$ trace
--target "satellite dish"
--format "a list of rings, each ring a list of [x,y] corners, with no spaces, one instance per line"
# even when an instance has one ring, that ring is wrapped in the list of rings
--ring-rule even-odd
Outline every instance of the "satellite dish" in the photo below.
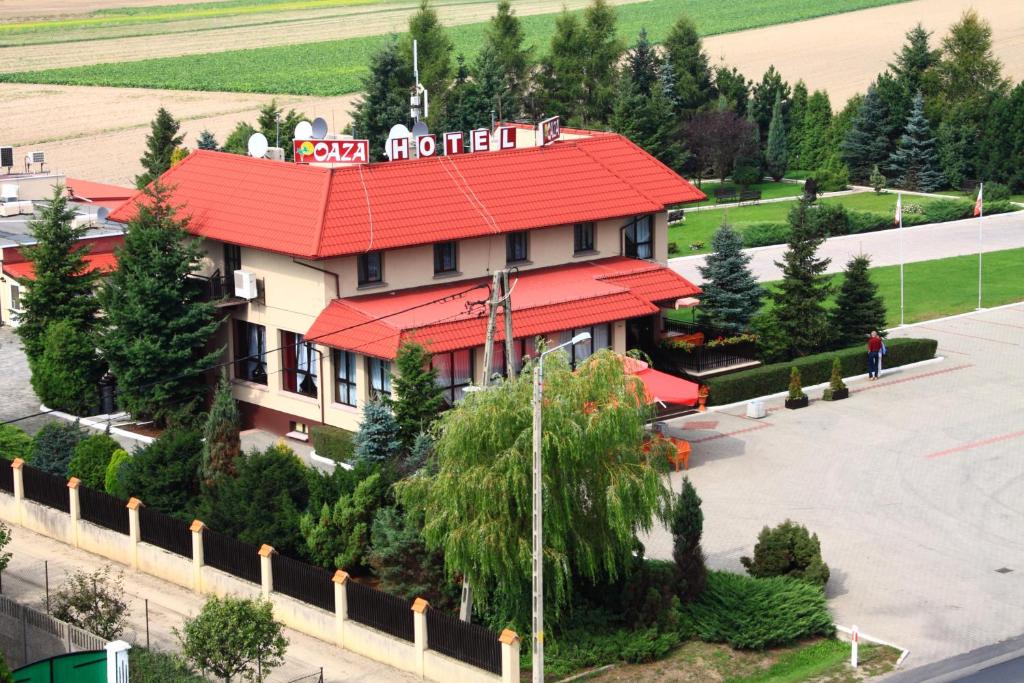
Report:
[[[109,215],[109,210],[105,207],[101,207],[97,209],[96,220],[101,222],[106,220]]]
[[[388,140],[403,138],[409,138],[412,134],[406,126],[402,124],[396,124],[389,130]]]
[[[429,134],[429,130],[426,124],[421,121],[417,121],[413,127],[411,134],[414,139],[419,137],[424,136]]]
[[[294,132],[294,139],[303,140],[310,140],[313,136],[313,128],[310,122],[303,120],[296,125]]]
[[[248,151],[249,155],[255,158],[263,158],[269,149],[269,144],[267,138],[261,133],[258,132],[251,135],[248,141]]]
[[[314,119],[311,125],[312,129],[312,139],[324,139],[328,132],[328,125],[326,120],[320,116]]]

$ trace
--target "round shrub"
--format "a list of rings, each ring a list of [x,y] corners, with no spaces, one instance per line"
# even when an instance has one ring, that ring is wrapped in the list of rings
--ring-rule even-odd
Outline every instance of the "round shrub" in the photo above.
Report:
[[[45,471],[61,476],[67,476],[68,466],[77,446],[88,434],[76,423],[60,421],[46,423],[37,433],[33,440],[32,464]]]
[[[103,485],[103,489],[109,494],[121,497],[125,497],[123,493],[123,473],[124,467],[131,456],[128,452],[122,449],[116,449],[111,455],[105,473]]]
[[[103,373],[103,366],[96,351],[96,341],[92,333],[84,333],[70,321],[62,320],[49,325],[43,339],[43,349],[40,357],[31,361],[31,382],[33,389],[42,402],[49,408],[68,412],[79,416],[93,414],[98,406],[98,381]]]
[[[816,534],[811,534],[805,527],[789,520],[774,528],[764,527],[760,533],[754,549],[753,557],[742,557],[741,562],[751,576],[761,578],[785,576],[797,579],[823,587],[827,583],[829,576],[829,569],[822,559],[819,539]]]
[[[21,458],[27,461],[31,461],[32,449],[32,438],[22,430],[14,425],[0,425],[0,457],[10,460],[17,458]]]
[[[95,434],[84,439],[76,446],[68,468],[68,475],[79,478],[84,485],[90,488],[98,490],[104,487],[106,472],[113,453],[120,449],[120,445],[107,434]]]
[[[1011,196],[1011,192],[1009,187],[1001,183],[995,182],[989,182],[984,185],[983,191],[984,195],[983,199],[987,201],[1004,201],[1009,200]]]

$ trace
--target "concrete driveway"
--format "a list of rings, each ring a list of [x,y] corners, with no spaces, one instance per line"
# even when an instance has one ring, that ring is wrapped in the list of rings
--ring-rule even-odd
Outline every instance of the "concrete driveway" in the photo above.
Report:
[[[0,422],[39,412],[40,402],[33,392],[30,381],[30,373],[27,360],[21,346],[21,340],[10,326],[2,326],[0,330]],[[53,418],[41,416],[17,422],[17,426],[26,431],[33,433]]]
[[[694,445],[689,474],[703,500],[705,549],[710,567],[742,572],[739,557],[751,553],[759,529],[792,518],[818,534],[832,574],[826,591],[835,620],[912,650],[905,666],[917,666],[1024,633],[1024,306],[1018,305],[905,328],[894,335],[938,338],[943,361],[908,370],[885,373],[878,382],[855,381],[849,400],[837,403],[814,401],[808,409],[789,411],[772,401],[768,418],[751,421],[739,409],[689,416],[675,421]],[[649,556],[669,559],[672,537],[662,529],[646,540]],[[682,474],[672,474],[672,486],[679,491]]]

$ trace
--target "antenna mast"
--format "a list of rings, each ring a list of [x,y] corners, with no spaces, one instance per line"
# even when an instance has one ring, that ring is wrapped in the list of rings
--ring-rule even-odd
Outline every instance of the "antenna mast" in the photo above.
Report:
[[[429,94],[426,88],[423,87],[419,80],[418,63],[418,41],[413,39],[413,67],[415,84],[410,99],[410,111],[411,117],[414,123],[420,121],[421,108],[420,107],[422,94],[422,118],[428,118],[429,114]]]

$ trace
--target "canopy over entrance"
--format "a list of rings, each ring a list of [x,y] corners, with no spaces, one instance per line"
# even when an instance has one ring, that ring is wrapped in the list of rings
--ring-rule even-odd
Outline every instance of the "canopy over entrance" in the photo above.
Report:
[[[651,368],[647,363],[631,357],[623,356],[623,364],[626,372],[635,376],[640,379],[645,391],[645,398],[648,403],[655,403],[681,405],[695,405],[698,401],[699,385],[695,383]]]

